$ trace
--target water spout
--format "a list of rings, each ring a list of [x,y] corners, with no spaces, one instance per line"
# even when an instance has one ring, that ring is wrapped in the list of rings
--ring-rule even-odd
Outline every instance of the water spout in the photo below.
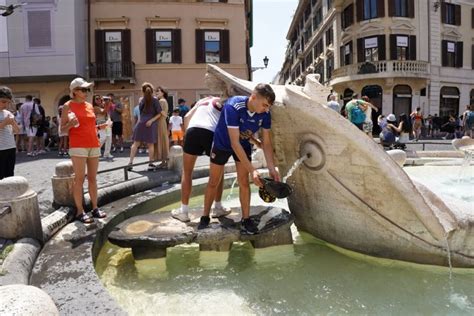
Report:
[[[286,183],[287,180],[302,163],[307,159],[311,157],[312,156],[308,153],[305,155],[304,155],[296,160],[285,176],[283,177],[282,182],[285,183]]]

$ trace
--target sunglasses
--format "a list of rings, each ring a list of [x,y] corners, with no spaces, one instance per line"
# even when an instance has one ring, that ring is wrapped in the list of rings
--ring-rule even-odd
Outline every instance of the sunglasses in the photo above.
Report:
[[[102,100],[102,98],[100,97],[95,97],[95,100]]]
[[[92,91],[88,88],[77,88],[79,89],[75,89],[80,91],[82,92],[85,93]]]

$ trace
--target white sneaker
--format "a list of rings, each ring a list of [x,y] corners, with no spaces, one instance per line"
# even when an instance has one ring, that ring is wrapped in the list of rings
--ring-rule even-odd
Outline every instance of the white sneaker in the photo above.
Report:
[[[220,206],[222,207],[214,207],[211,212],[211,217],[216,218],[226,216],[230,214],[231,213],[231,209],[227,209],[227,208]]]
[[[171,216],[174,218],[183,222],[187,222],[190,221],[187,211],[182,211],[181,208],[177,208],[179,209],[173,209],[171,212]]]

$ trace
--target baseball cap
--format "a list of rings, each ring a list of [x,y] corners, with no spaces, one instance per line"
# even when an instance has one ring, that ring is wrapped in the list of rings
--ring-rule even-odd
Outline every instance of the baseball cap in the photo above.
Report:
[[[396,118],[394,114],[389,114],[387,117],[387,121],[395,122],[396,120]]]
[[[94,84],[86,81],[82,78],[75,78],[70,84],[70,91],[71,91],[78,88],[89,88],[93,86]]]

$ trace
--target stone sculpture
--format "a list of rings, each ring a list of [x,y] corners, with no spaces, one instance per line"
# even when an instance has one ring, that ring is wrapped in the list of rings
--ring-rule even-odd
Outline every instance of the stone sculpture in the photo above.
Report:
[[[329,89],[319,84],[315,75],[307,75],[305,87],[290,85],[272,85],[277,97],[272,110],[272,134],[277,161],[281,174],[285,174],[296,160],[305,155],[309,156],[288,181],[294,186],[294,194],[288,198],[290,210],[295,216],[295,223],[298,228],[326,241],[341,247],[370,255],[427,264],[448,265],[448,248],[451,255],[452,266],[461,267],[474,267],[474,213],[465,204],[442,200],[425,187],[412,181],[398,164],[377,144],[336,112],[326,107],[326,98],[330,93]],[[249,95],[256,83],[240,79],[213,65],[208,65],[206,82],[210,90],[225,97],[235,94]]]

